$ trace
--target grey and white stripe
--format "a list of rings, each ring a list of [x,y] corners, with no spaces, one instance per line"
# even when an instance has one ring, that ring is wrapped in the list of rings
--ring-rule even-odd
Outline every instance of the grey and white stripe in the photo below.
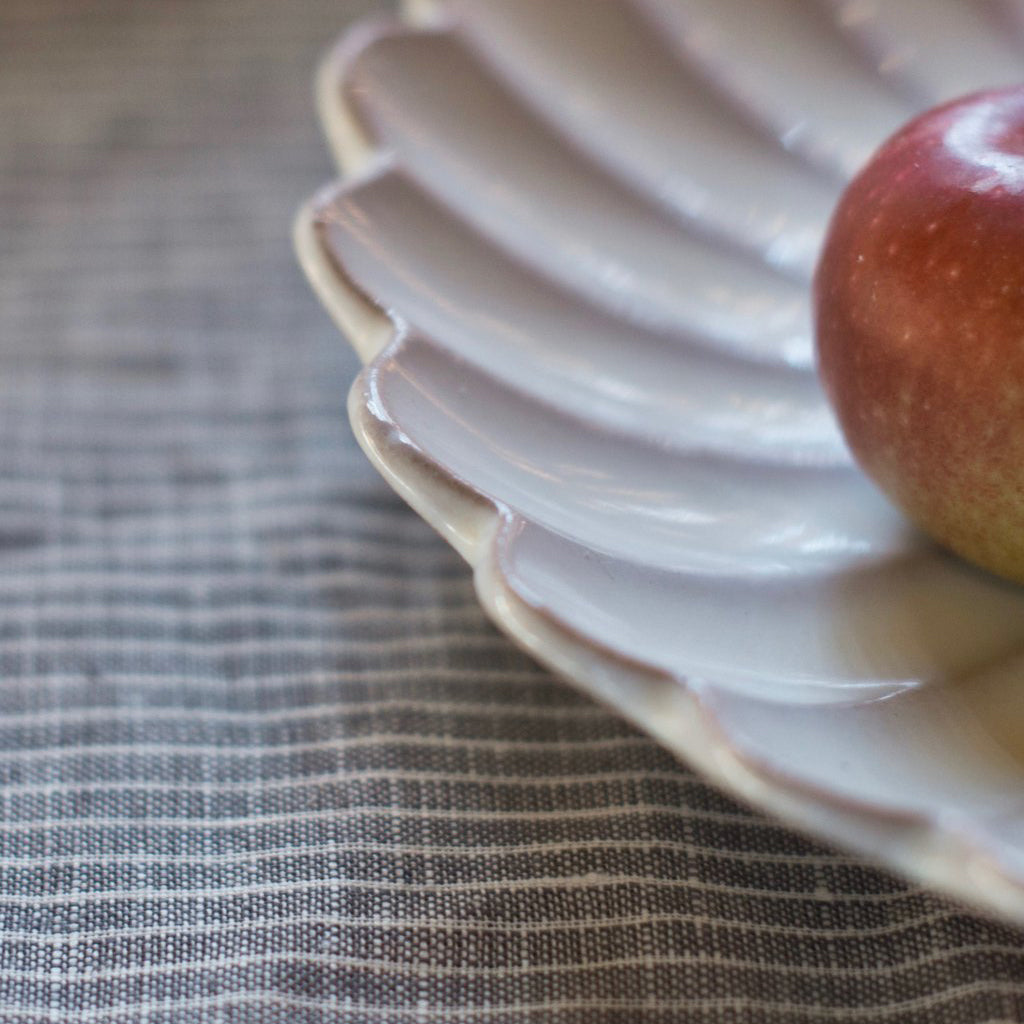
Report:
[[[344,423],[344,396],[356,366],[294,269],[287,238],[293,207],[331,172],[312,117],[309,78],[319,52],[369,2],[210,0],[203,4],[7,0],[0,8],[0,922],[0,1021],[15,1024],[241,1022],[581,1022],[1014,1021],[1024,1019],[1024,948],[1019,937],[736,807],[623,723],[536,668],[486,624],[459,559],[392,495],[358,452]]]

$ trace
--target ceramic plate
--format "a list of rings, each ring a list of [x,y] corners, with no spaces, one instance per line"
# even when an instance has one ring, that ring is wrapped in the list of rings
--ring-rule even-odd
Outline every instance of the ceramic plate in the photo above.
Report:
[[[318,83],[321,115],[345,179],[316,196],[300,215],[296,232],[301,261],[318,293],[367,365],[351,391],[350,414],[358,440],[386,478],[472,565],[481,601],[496,623],[538,659],[623,712],[721,786],[769,812],[1021,923],[1024,919],[1024,594],[942,553],[914,531],[853,467],[813,375],[808,284],[825,224],[843,182],[886,135],[921,107],[977,87],[1015,81],[1024,70],[1017,6],[959,0],[830,3],[795,0],[457,0],[408,4],[404,19],[361,25],[327,58]]]

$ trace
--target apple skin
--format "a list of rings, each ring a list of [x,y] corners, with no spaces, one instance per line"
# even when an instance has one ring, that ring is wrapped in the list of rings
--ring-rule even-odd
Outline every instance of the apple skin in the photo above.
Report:
[[[854,458],[881,489],[933,538],[970,561],[1004,577],[1024,584],[1024,87],[973,94],[926,112],[891,137],[851,182],[833,215],[815,276],[814,307],[818,366],[822,381]]]

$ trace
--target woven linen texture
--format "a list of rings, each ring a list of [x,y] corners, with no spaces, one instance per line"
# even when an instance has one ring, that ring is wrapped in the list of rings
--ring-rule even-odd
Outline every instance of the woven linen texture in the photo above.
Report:
[[[620,720],[537,668],[491,628],[477,608],[466,566],[389,492],[358,451],[344,420],[344,396],[358,365],[295,270],[288,233],[294,208],[332,173],[312,115],[311,76],[320,52],[369,2],[258,0],[2,0],[0,25],[0,1022],[384,1024],[415,1022],[929,1022],[1024,1021],[1024,951],[1021,936],[812,843],[722,797]]]

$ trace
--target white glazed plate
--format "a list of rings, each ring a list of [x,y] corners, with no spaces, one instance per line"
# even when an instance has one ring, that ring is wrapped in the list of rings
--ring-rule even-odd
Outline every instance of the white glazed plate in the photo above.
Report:
[[[441,0],[408,4],[405,20],[368,23],[347,36],[325,62],[318,84],[322,118],[346,178],[308,203],[297,223],[299,257],[316,290],[367,365],[350,392],[350,414],[358,440],[385,477],[472,564],[481,601],[495,622],[537,658],[619,709],[714,781],[757,806],[1003,916],[1024,923],[1024,593],[939,552],[882,499],[851,463],[813,375],[808,283],[828,215],[844,181],[886,135],[921,107],[976,87],[1008,83],[1024,74],[1024,50],[1015,0],[902,0],[888,4],[787,0]]]

